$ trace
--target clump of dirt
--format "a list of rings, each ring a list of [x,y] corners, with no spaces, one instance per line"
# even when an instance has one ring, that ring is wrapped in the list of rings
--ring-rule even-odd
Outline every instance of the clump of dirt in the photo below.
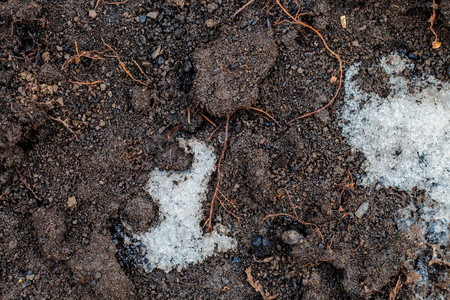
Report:
[[[62,244],[67,230],[65,222],[65,217],[63,213],[54,208],[47,209],[45,208],[40,208],[33,213],[33,224],[40,244],[42,248],[43,255],[48,259],[53,258],[51,259],[59,260],[67,258],[68,251],[63,251]]]
[[[194,82],[194,98],[212,115],[218,117],[226,117],[239,107],[249,107],[255,103],[259,94],[259,84],[267,75],[278,55],[278,50],[273,40],[271,31],[263,28],[256,28],[250,32],[235,27],[224,29],[220,37],[203,49],[197,50],[193,56],[197,72]]]
[[[92,235],[90,244],[85,248],[78,251],[68,263],[72,270],[77,281],[91,284],[95,292],[96,296],[102,299],[130,299],[133,295],[134,288],[132,284],[121,268],[115,257],[115,254],[117,250],[110,236],[97,233]]]
[[[129,232],[140,233],[147,232],[152,221],[155,217],[155,205],[146,197],[138,197],[131,200],[126,206],[123,212],[124,219],[123,221],[125,225],[123,225],[131,231]]]

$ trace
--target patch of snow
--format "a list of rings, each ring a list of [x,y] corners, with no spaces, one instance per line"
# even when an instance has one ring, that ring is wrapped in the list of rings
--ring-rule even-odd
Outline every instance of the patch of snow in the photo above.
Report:
[[[346,72],[345,89],[345,103],[340,114],[343,120],[343,134],[348,137],[348,141],[351,146],[363,152],[366,158],[365,167],[366,175],[363,179],[362,184],[370,186],[378,183],[385,187],[393,186],[405,190],[410,190],[415,187],[425,190],[432,199],[437,202],[425,208],[422,218],[429,222],[438,221],[439,225],[434,228],[436,233],[448,231],[448,224],[450,220],[450,84],[440,81],[431,76],[420,78],[415,85],[414,92],[410,94],[410,89],[413,83],[401,75],[404,69],[412,67],[408,61],[401,59],[396,53],[382,59],[380,65],[388,75],[391,88],[390,93],[385,99],[373,93],[365,93],[357,84],[356,77],[359,71],[359,64],[351,66]]]
[[[209,180],[216,164],[216,157],[211,149],[200,141],[194,139],[189,141],[181,140],[180,142],[187,152],[192,151],[193,155],[193,162],[190,170],[182,171],[162,171],[157,169],[152,172],[146,187],[147,192],[160,203],[160,212],[162,221],[160,225],[146,233],[135,236],[147,249],[146,257],[152,267],[160,268],[168,272],[174,269],[180,270],[188,266],[202,261],[206,258],[213,255],[215,251],[223,251],[234,248],[235,242],[232,238],[225,235],[226,231],[224,227],[217,226],[215,231],[204,235],[200,226],[202,211],[202,203],[205,199]]]
[[[401,75],[405,69],[412,69],[412,65],[397,54],[392,54],[381,60],[380,65],[389,77],[390,93],[385,99],[373,93],[366,93],[358,85],[356,80],[359,70],[359,64],[351,66],[346,72],[345,89],[345,103],[341,111],[343,133],[348,139],[349,144],[363,153],[366,158],[364,169],[366,174],[361,183],[367,186],[380,185],[387,188],[392,186],[409,191],[416,187],[425,191],[429,196],[422,207],[417,208],[412,204],[399,210],[398,228],[422,245],[426,243],[447,246],[450,240],[449,230],[450,212],[450,84],[438,80],[432,76],[422,77],[414,83]],[[415,271],[422,277],[412,286],[417,299],[443,299],[447,297],[435,294],[431,281],[430,272],[429,257],[419,257],[418,262],[410,261],[411,266],[415,264]],[[410,230],[414,223],[419,225],[420,232]],[[411,87],[415,84],[414,92],[410,92]]]

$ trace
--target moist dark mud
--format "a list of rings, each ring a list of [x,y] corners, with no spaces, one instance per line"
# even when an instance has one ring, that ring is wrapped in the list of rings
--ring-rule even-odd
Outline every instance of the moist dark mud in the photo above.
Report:
[[[115,5],[102,1],[0,0],[0,295],[4,299],[262,299],[247,281],[246,268],[251,267],[254,280],[278,299],[388,299],[400,278],[402,285],[395,299],[412,299],[416,297],[448,296],[448,265],[429,265],[433,240],[420,234],[418,213],[426,198],[422,190],[408,193],[394,189],[362,188],[364,155],[349,148],[338,124],[338,110],[342,106],[345,90],[341,90],[334,104],[322,113],[291,123],[287,121],[326,105],[336,91],[340,65],[311,30],[288,22],[277,23],[285,18],[276,4],[256,1],[233,18],[229,18],[247,2],[219,1],[129,1]],[[365,91],[385,96],[389,88],[378,63],[381,57],[394,52],[416,64],[408,79],[425,74],[449,82],[449,10],[446,1],[439,1],[434,27],[443,46],[432,50],[433,35],[429,29],[433,1],[309,1],[299,2],[304,22],[320,30],[329,47],[341,55],[345,67],[361,62],[361,77],[356,79]],[[214,148],[219,157],[223,148],[226,117],[237,108],[251,106],[271,114],[280,125],[256,110],[237,110],[228,123],[228,145],[221,167],[220,191],[228,198],[226,209],[217,205],[213,224],[227,225],[238,246],[178,272],[146,271],[138,249],[129,246],[126,236],[158,225],[158,205],[144,190],[151,170],[189,170],[192,157],[179,146],[178,139],[198,138]],[[406,207],[412,207],[413,223],[408,229],[399,222]],[[355,217],[356,209],[366,201],[370,207],[361,219]],[[212,199],[218,173],[214,173],[208,189],[208,200]],[[111,45],[134,80],[126,74],[114,54],[103,43]],[[294,15],[298,8],[294,2],[281,1]],[[416,280],[418,270],[427,270],[427,281]],[[286,232],[296,231],[297,241],[286,240]],[[205,200],[203,220],[208,219],[209,203]],[[346,15],[347,29],[342,28],[340,17]],[[266,218],[269,214],[290,214]]]

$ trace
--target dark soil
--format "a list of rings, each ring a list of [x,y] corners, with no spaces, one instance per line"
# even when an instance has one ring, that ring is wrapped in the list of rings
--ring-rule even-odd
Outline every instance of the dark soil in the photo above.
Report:
[[[251,267],[253,276],[270,295],[278,294],[278,299],[388,299],[400,277],[402,284],[395,299],[412,299],[416,297],[449,296],[448,266],[428,265],[432,250],[418,231],[418,221],[405,228],[398,224],[406,207],[413,207],[408,213],[415,217],[425,197],[422,191],[407,193],[393,189],[367,189],[357,184],[363,174],[364,155],[352,150],[341,135],[337,112],[345,99],[343,89],[332,107],[316,115],[288,124],[292,119],[326,105],[336,91],[339,64],[312,31],[287,22],[275,23],[284,17],[274,2],[256,1],[233,19],[229,18],[247,1],[161,1],[133,0],[114,5],[101,1],[0,0],[0,294],[3,299],[260,299],[261,295],[247,282],[246,268]],[[238,247],[178,272],[145,271],[139,247],[127,237],[157,225],[159,207],[143,190],[152,169],[186,170],[192,159],[178,144],[177,139],[195,137],[212,145],[219,157],[224,143],[226,117],[239,108],[254,107],[273,115],[279,125],[257,110],[239,109],[230,117],[227,148],[221,167],[220,189],[236,207],[217,207],[213,224],[227,224]],[[449,44],[450,4],[442,0],[442,10],[438,10],[434,27],[443,45],[437,51],[430,48],[434,37],[429,28],[432,1],[421,0],[325,1],[300,1],[304,22],[320,30],[331,49],[339,53],[346,62],[361,62],[360,83],[367,91],[386,95],[388,86],[377,65],[380,58],[394,51],[416,63],[416,74],[403,74],[412,78],[421,72],[448,82],[450,75]],[[428,270],[427,283],[418,286],[414,276],[419,268]],[[364,201],[369,203],[369,211],[360,219],[353,214]],[[112,46],[135,81],[125,73],[117,59],[104,43]],[[297,215],[297,219],[284,216],[269,218],[260,226],[265,216],[278,213]],[[298,9],[295,1],[282,1],[293,15]],[[210,183],[208,199],[212,198],[218,174]],[[346,15],[347,28],[343,30],[339,17]],[[205,200],[203,219],[207,220],[208,204]]]

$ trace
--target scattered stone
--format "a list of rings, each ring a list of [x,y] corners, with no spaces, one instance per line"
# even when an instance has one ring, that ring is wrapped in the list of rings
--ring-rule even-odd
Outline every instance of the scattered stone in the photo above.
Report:
[[[107,87],[108,86],[104,83],[100,84],[100,89],[101,91],[105,91]]]
[[[77,203],[75,196],[70,197],[68,198],[67,207],[70,209],[72,209],[76,207]]]
[[[360,47],[360,45],[358,41],[359,40],[356,40],[352,41],[352,46],[355,47]]]
[[[152,19],[156,19],[159,13],[155,11],[153,12],[151,12],[147,13],[147,17],[151,18]]]
[[[212,19],[208,19],[205,23],[205,25],[209,28],[211,28],[217,26],[220,22],[220,21]]]
[[[50,59],[50,53],[47,51],[42,54],[42,58],[45,63],[48,63]]]
[[[209,13],[211,13],[218,9],[218,4],[217,4],[213,2],[214,3],[210,3],[207,5],[207,9]]]
[[[31,275],[26,275],[26,280],[29,280],[30,281],[34,279],[35,277],[35,275],[33,274],[29,274]]]
[[[290,230],[283,232],[282,237],[283,242],[284,242],[289,245],[293,245],[297,243],[302,237],[302,235],[298,232],[294,230]]]
[[[159,44],[158,46],[155,50],[152,55],[152,58],[155,59],[163,53],[163,50],[161,46]]]
[[[89,10],[89,17],[94,18],[98,15],[97,14],[95,10]]]
[[[272,32],[265,29],[259,29],[255,27],[252,32],[235,28],[227,28],[222,36],[203,49],[197,50],[194,57],[197,73],[193,87],[195,98],[211,115],[219,117],[226,117],[239,107],[248,107],[254,104],[259,94],[259,83],[264,79],[275,62],[278,55],[278,49],[272,38]]]
[[[369,203],[367,202],[365,202],[361,204],[355,213],[355,216],[360,219],[361,218],[362,218],[365,213],[366,213],[369,208]]]

